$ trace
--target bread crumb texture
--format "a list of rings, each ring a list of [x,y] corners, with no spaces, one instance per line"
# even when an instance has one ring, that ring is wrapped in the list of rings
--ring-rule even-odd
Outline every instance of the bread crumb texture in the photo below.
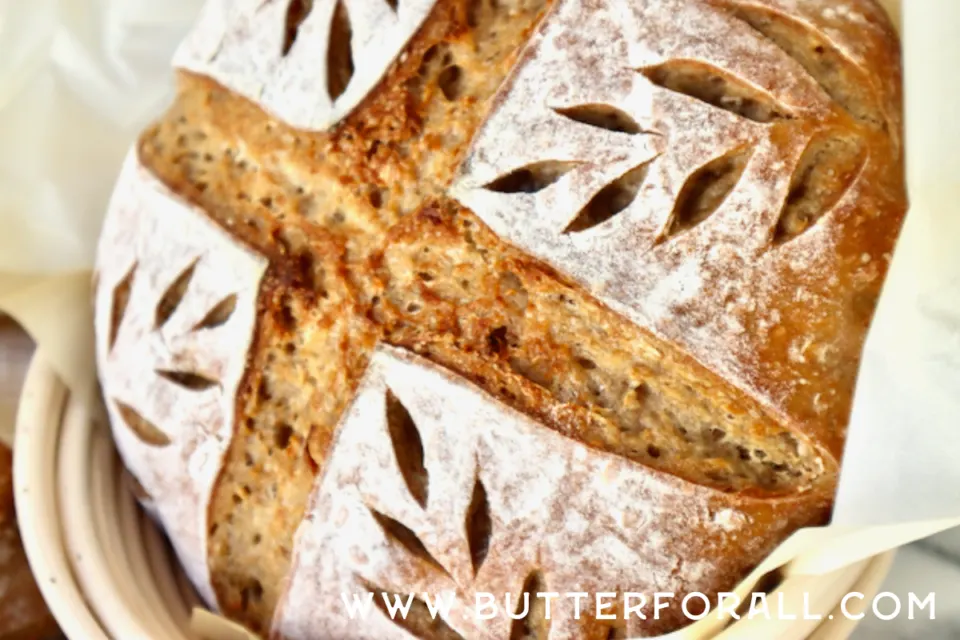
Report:
[[[189,212],[235,245],[236,282],[227,289],[204,277],[225,241],[195,241],[157,225],[109,226],[98,257],[97,326],[101,375],[122,454],[169,534],[193,577],[229,616],[256,631],[301,638],[324,628],[335,637],[480,637],[463,612],[435,622],[418,603],[401,628],[385,617],[368,630],[339,628],[324,584],[395,594],[428,588],[527,590],[583,590],[728,591],[794,529],[826,521],[836,480],[859,355],[904,212],[898,43],[885,15],[871,0],[454,0],[379,2],[287,0],[267,4],[214,0],[180,56],[179,98],[140,139],[135,156],[163,192]],[[606,638],[656,634],[685,624],[678,614],[661,621],[541,620],[539,606],[491,638]],[[210,398],[210,418],[165,409],[143,386],[147,377],[171,391],[161,399]],[[153,245],[197,244],[161,270]],[[153,331],[163,334],[141,358],[113,356]],[[170,520],[193,508],[183,533]],[[597,533],[572,535],[578,517]],[[185,491],[193,501],[169,507]]]

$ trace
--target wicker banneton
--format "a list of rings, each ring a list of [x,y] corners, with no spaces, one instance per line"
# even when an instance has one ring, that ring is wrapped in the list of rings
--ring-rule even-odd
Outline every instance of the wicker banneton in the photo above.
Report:
[[[201,626],[210,640],[232,640],[238,637],[236,630],[196,614],[202,605],[181,572],[161,532],[137,504],[128,477],[118,459],[107,428],[92,421],[88,413],[60,381],[41,351],[33,357],[24,386],[16,426],[15,475],[17,504],[26,550],[42,591],[60,625],[71,640],[129,639],[196,640]],[[855,590],[869,597],[876,593],[891,563],[892,552],[819,576],[791,575],[789,564],[771,592],[781,594],[790,611],[802,611],[803,593],[810,593],[808,611],[823,615],[824,621],[769,621],[764,618],[719,621],[713,614],[668,637],[673,640],[769,638],[835,640],[848,637],[857,623],[840,616],[838,606],[843,594]],[[760,581],[770,583],[764,576],[752,576],[738,591],[745,593]]]

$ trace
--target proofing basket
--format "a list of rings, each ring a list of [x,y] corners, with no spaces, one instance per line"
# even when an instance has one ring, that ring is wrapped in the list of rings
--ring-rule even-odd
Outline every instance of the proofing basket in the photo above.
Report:
[[[179,640],[231,640],[247,637],[235,628],[208,615],[180,569],[164,536],[137,504],[106,425],[95,424],[79,400],[71,396],[40,350],[33,357],[24,383],[17,420],[14,470],[17,508],[27,555],[52,612],[69,640],[136,639]],[[892,563],[892,551],[821,576],[792,575],[787,565],[767,597],[773,613],[781,596],[788,612],[802,612],[805,593],[808,612],[821,615],[823,620],[772,620],[762,617],[720,620],[713,614],[668,637],[672,640],[742,639],[778,640],[838,640],[849,637],[857,621],[840,613],[839,604],[845,594],[854,591],[864,594],[864,600],[851,600],[846,608],[850,614],[876,594]],[[752,580],[737,591],[750,592],[756,583]]]

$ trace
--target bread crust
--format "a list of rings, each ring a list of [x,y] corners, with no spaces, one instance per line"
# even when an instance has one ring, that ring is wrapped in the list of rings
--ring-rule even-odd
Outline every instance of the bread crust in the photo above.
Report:
[[[755,500],[704,488],[637,466],[625,458],[592,449],[552,431],[490,398],[460,377],[400,348],[379,346],[353,401],[344,417],[300,530],[291,575],[271,637],[400,638],[423,621],[412,617],[404,625],[375,614],[358,624],[341,606],[341,594],[390,593],[439,595],[456,592],[447,622],[464,638],[512,638],[512,620],[504,615],[488,621],[474,619],[475,593],[520,594],[530,575],[541,574],[539,592],[614,592],[622,599],[624,593],[676,593],[676,601],[654,618],[650,604],[647,621],[634,616],[623,625],[597,618],[594,604],[584,605],[584,615],[578,617],[571,601],[555,600],[548,619],[528,615],[527,625],[553,637],[608,637],[614,628],[630,637],[657,635],[683,625],[679,601],[695,590],[715,601],[717,592],[762,560],[787,531],[818,516],[815,505],[796,495],[777,500]],[[423,444],[424,490],[409,491],[392,436],[390,402],[401,402]],[[471,524],[478,493],[490,525],[480,533]],[[413,532],[423,547],[407,543],[394,521]],[[436,638],[434,629],[417,635]]]
[[[554,448],[586,451],[660,487],[658,500],[690,499],[708,511],[714,502],[743,515],[743,524],[726,531],[663,521],[667,557],[703,553],[716,564],[700,573],[678,568],[675,577],[691,590],[726,591],[793,529],[825,522],[832,499],[861,348],[904,213],[898,48],[895,34],[873,1],[683,0],[656,3],[607,0],[440,0],[401,2],[392,23],[410,38],[386,58],[353,59],[357,90],[341,104],[286,93],[289,82],[308,79],[309,59],[335,47],[334,2],[301,5],[313,27],[292,32],[306,40],[288,65],[290,76],[278,85],[265,69],[225,64],[285,42],[292,3],[268,2],[269,21],[241,2],[217,18],[215,1],[180,56],[180,92],[169,112],[142,136],[130,164],[157,177],[170,204],[143,202],[131,210],[115,198],[99,252],[98,351],[106,396],[141,386],[156,357],[114,363],[111,344],[144,309],[146,298],[129,298],[131,319],[114,314],[131,259],[124,245],[149,254],[205,249],[203,261],[224,264],[245,255],[245,280],[233,314],[245,322],[235,336],[214,424],[194,419],[196,445],[216,452],[200,470],[143,454],[157,448],[132,432],[114,402],[111,417],[126,462],[153,498],[153,504],[208,601],[255,630],[268,630],[279,603],[314,593],[283,588],[306,572],[339,562],[320,544],[323,496],[356,489],[346,480],[325,480],[327,470],[353,464],[334,454],[376,373],[368,364],[386,358],[477,398]],[[141,223],[174,204],[229,239],[199,245]],[[172,419],[141,393],[131,406],[169,437],[190,417]],[[291,618],[292,604],[276,618],[277,634],[301,638],[306,618]],[[183,491],[190,496],[190,536],[177,528]],[[144,259],[139,268],[159,287],[167,268]],[[219,37],[232,53],[216,63],[208,50]],[[647,634],[682,625],[678,619],[630,631]],[[349,70],[328,54],[323,73]],[[211,346],[198,341],[190,357],[208,357]],[[354,31],[375,24],[356,13]],[[126,348],[133,352],[149,332],[141,332]],[[610,509],[595,495],[590,509]],[[601,563],[595,577],[619,566]],[[494,464],[483,473],[509,475]]]
[[[889,86],[889,70],[899,77],[896,48],[880,9],[858,2],[831,9],[827,3],[764,2],[713,4],[730,8],[730,13],[687,2],[629,3],[634,15],[623,18],[614,3],[559,2],[498,94],[450,190],[503,238],[567,274],[602,301],[672,343],[755,398],[839,460],[852,393],[859,353],[904,211],[900,138],[887,134],[900,128],[896,89]],[[649,173],[634,201],[614,218],[582,232],[560,232],[612,179],[649,162]],[[681,224],[683,195],[718,158],[744,155],[736,182],[707,217],[687,229]],[[533,194],[499,193],[489,185],[519,167],[555,160],[582,163],[549,189]],[[615,105],[649,135],[631,136],[588,125],[558,113],[597,103]],[[842,56],[841,80],[858,83],[843,103],[831,95],[833,79],[809,74],[792,48],[809,47],[819,57]],[[826,191],[827,209],[801,231],[783,237],[786,209],[818,189]],[[726,78],[728,104],[712,105],[705,93],[716,78]],[[769,103],[770,119],[740,112],[747,99]],[[835,28],[842,16],[869,24],[866,33]],[[831,176],[815,186],[811,167],[822,164]],[[735,81],[757,92],[752,98],[735,97]],[[787,48],[779,39],[778,27],[798,40]],[[711,33],[724,33],[723,46],[703,36]],[[809,155],[830,142],[834,147],[820,157]],[[589,38],[594,33],[609,34],[601,43]],[[619,70],[605,71],[622,58]]]
[[[232,241],[231,236],[170,191],[141,166],[132,152],[125,162],[102,233],[97,265],[99,287],[95,297],[95,317],[99,333],[96,351],[99,373],[118,449],[146,493],[139,498],[147,510],[164,525],[187,574],[205,600],[214,601],[207,559],[208,502],[234,428],[235,395],[246,366],[246,354],[256,322],[256,301],[267,260]]]

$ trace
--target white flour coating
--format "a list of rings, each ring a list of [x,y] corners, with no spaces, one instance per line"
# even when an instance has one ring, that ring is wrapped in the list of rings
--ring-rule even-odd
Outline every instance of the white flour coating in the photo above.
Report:
[[[734,6],[770,8],[827,34],[832,42],[858,65],[864,65],[877,48],[883,48],[881,42],[890,35],[889,27],[880,27],[889,23],[884,11],[877,3],[868,3],[850,0],[714,0],[718,4],[728,4]],[[857,29],[849,29],[852,24]]]
[[[215,604],[207,561],[207,509],[211,492],[232,434],[235,400],[255,326],[256,298],[267,260],[246,250],[202,213],[180,200],[139,164],[135,151],[131,151],[125,162],[105,220],[96,262],[100,281],[95,300],[96,350],[101,382],[117,445],[125,462],[151,497],[147,507],[165,528],[190,579],[210,606]],[[157,305],[167,288],[193,263],[196,269],[180,305],[162,327],[156,327]],[[125,402],[170,438],[170,444],[156,447],[143,441],[127,426],[115,402]],[[112,350],[109,344],[114,290],[136,264],[128,304]],[[157,370],[187,371],[217,380],[218,384],[203,391],[183,387],[153,373]],[[212,308],[231,294],[237,295],[235,312],[218,327],[195,329]]]
[[[347,617],[340,593],[365,595],[369,587],[404,594],[455,591],[460,595],[447,622],[466,638],[506,638],[509,620],[477,621],[471,614],[476,592],[517,594],[531,570],[541,570],[547,591],[684,591],[713,587],[725,569],[703,540],[748,547],[737,539],[752,539],[752,501],[698,487],[564,437],[504,405],[450,372],[402,349],[378,346],[352,405],[345,414],[297,535],[290,579],[273,623],[273,638],[409,638],[385,616],[375,613],[361,625]],[[406,488],[388,433],[385,399],[388,388],[408,410],[420,434],[429,481],[427,507],[423,510]],[[493,528],[489,551],[475,578],[464,523],[477,478],[485,489]],[[372,508],[412,529],[446,573],[415,557],[387,536],[371,515]],[[578,637],[570,600],[553,610],[550,638]]]
[[[499,92],[490,115],[476,135],[451,188],[452,195],[482,218],[498,235],[556,267],[630,319],[677,344],[703,364],[771,406],[784,406],[802,375],[787,370],[765,390],[756,387],[779,376],[758,375],[760,354],[786,313],[809,313],[814,324],[838,313],[830,298],[804,290],[837,269],[835,242],[844,217],[856,212],[863,182],[857,179],[838,203],[816,225],[780,248],[771,242],[796,167],[816,127],[774,137],[774,124],[761,123],[653,84],[640,70],[679,60],[705,63],[739,80],[796,122],[819,122],[834,108],[828,95],[800,64],[745,22],[701,0],[558,0]],[[738,183],[715,212],[693,228],[667,238],[677,198],[687,180],[708,162],[743,149],[750,157]],[[636,199],[622,212],[590,229],[564,234],[567,224],[613,179],[645,161],[649,171]],[[580,163],[559,180],[536,193],[504,193],[488,188],[491,182],[521,167],[548,160]],[[588,104],[612,105],[634,119],[642,133],[621,133],[571,120],[555,110]],[[785,308],[783,282],[798,282],[796,296],[812,299],[814,304]],[[774,1],[731,3],[793,11],[792,2]],[[849,44],[849,34],[837,46]]]
[[[733,531],[743,524],[743,514],[733,509],[722,509],[714,514],[713,519],[714,524],[725,531]]]
[[[857,80],[872,87],[881,98],[879,106],[890,124],[887,132],[899,145],[901,97],[900,73],[878,74],[865,73],[861,70],[870,66],[870,61],[883,60],[889,57],[889,42],[897,37],[885,11],[877,2],[865,2],[861,0],[706,0],[715,4],[728,6],[767,9],[807,27],[815,33],[822,34],[856,68],[860,69]]]
[[[354,109],[374,87],[428,15],[437,0],[398,0],[396,11],[384,0],[343,0],[352,28],[351,48],[354,67],[353,75],[342,95],[333,99],[328,90],[327,80],[331,25],[338,0],[315,0],[311,11],[300,26],[290,52],[283,54],[288,8],[293,0],[208,0],[194,28],[175,54],[174,65],[210,77],[226,87],[249,99],[292,127],[308,130],[323,130],[332,126]]]
[[[837,47],[855,65],[883,56],[885,34],[865,3],[821,0],[557,0],[497,96],[492,112],[474,140],[450,193],[479,215],[499,236],[550,263],[629,319],[668,340],[769,407],[801,415],[817,442],[840,441],[844,388],[821,388],[803,397],[806,381],[828,380],[849,345],[831,343],[832,319],[848,314],[850,285],[826,274],[839,273],[837,252],[870,207],[883,200],[868,159],[861,177],[813,228],[780,248],[770,243],[795,168],[811,137],[809,127],[797,135],[773,136],[773,128],[654,85],[639,71],[678,60],[707,63],[796,122],[818,122],[836,107],[800,64],[747,24],[710,5],[760,7],[788,15]],[[382,615],[360,626],[346,618],[339,593],[381,588],[400,593],[454,590],[461,594],[448,623],[467,637],[504,637],[508,620],[480,625],[464,605],[475,591],[516,594],[532,570],[542,571],[548,589],[670,591],[725,589],[759,562],[794,524],[810,521],[803,498],[763,501],[712,491],[579,444],[513,411],[445,370],[398,349],[381,345],[341,425],[296,537],[293,568],[273,626],[276,636],[410,638]],[[131,152],[110,206],[99,249],[96,312],[98,365],[118,448],[149,496],[146,506],[165,527],[188,574],[208,603],[215,604],[207,562],[207,508],[232,432],[234,406],[255,327],[257,294],[267,263],[151,177]],[[355,75],[336,102],[327,92],[327,54],[336,0],[316,0],[287,56],[282,55],[289,0],[209,0],[199,22],[176,55],[177,66],[210,77],[295,127],[319,131],[337,124],[375,87],[432,9],[437,0],[399,0],[396,12],[386,0],[342,0],[351,21]],[[684,233],[668,238],[678,195],[689,177],[716,158],[742,151],[750,158],[736,187],[710,217]],[[386,428],[384,396],[388,386],[416,420],[429,473],[429,501],[422,509],[405,486]],[[582,208],[610,182],[642,164],[649,170],[636,200],[618,215],[587,231],[562,233]],[[537,194],[495,192],[486,185],[514,170],[540,161],[565,161],[576,167]],[[478,477],[485,487],[493,528],[492,548],[475,576],[464,522]],[[640,133],[616,132],[567,118],[564,108],[611,104],[634,120]],[[370,509],[396,519],[414,531],[444,571],[415,556],[384,533]],[[156,328],[156,306],[171,283],[193,263],[196,269],[184,298],[169,321]],[[115,401],[131,406],[170,438],[166,446],[151,446],[126,427]],[[136,264],[130,301],[114,347],[108,346],[114,290]],[[219,381],[213,388],[193,391],[152,373],[156,369],[194,372]],[[236,310],[221,327],[193,330],[209,310],[231,293],[237,296]],[[570,610],[553,615],[552,639],[576,636]],[[889,111],[899,92],[892,72],[874,81]],[[856,253],[864,281],[889,256]],[[799,336],[776,353],[764,351],[779,333]],[[813,328],[791,326],[792,312]],[[805,455],[814,451],[800,437],[797,448]]]

